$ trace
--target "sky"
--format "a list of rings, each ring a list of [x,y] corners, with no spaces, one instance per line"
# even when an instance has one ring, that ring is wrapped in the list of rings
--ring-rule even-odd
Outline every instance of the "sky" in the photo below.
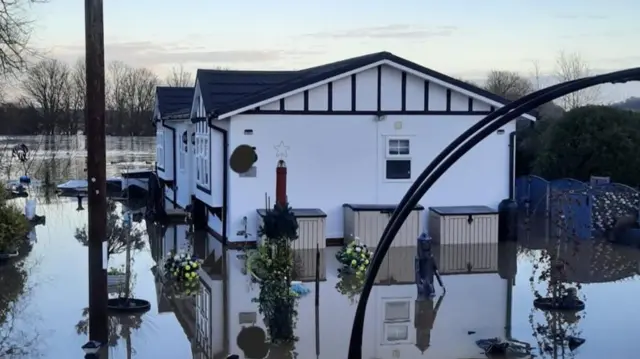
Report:
[[[189,70],[221,66],[236,69],[298,69],[373,52],[387,51],[448,75],[480,82],[491,69],[516,71],[532,76],[535,64],[550,82],[559,52],[577,53],[597,72],[640,66],[640,48],[636,45],[640,27],[637,17],[640,12],[639,0],[437,0],[326,0],[317,2],[286,0],[257,1],[253,0],[220,1],[210,0],[104,0],[106,61],[119,60],[134,66],[148,67],[164,78],[174,66],[182,65]],[[84,2],[76,0],[51,0],[46,4],[35,4],[30,10],[34,23],[33,45],[49,55],[71,63],[84,56]],[[605,100],[619,100],[633,95],[640,96],[640,84],[605,90]]]

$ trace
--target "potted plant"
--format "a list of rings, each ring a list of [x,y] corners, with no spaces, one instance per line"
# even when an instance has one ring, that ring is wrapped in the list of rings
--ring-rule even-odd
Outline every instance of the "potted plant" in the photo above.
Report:
[[[165,259],[164,268],[165,278],[169,281],[174,295],[181,297],[196,295],[199,291],[200,282],[198,272],[202,261],[195,256],[185,252],[177,253],[173,251],[168,254],[166,261]]]
[[[342,264],[342,268],[338,269],[340,273],[351,274],[365,273],[369,265],[370,260],[373,256],[373,252],[370,251],[365,244],[356,239],[346,245],[337,252],[336,255],[337,260]]]
[[[338,292],[347,296],[352,303],[356,302],[358,297],[361,292],[364,285],[367,270],[369,266],[371,257],[374,255],[367,247],[357,239],[349,243],[342,248],[336,253],[336,257],[342,266],[338,271],[338,282],[335,287]]]

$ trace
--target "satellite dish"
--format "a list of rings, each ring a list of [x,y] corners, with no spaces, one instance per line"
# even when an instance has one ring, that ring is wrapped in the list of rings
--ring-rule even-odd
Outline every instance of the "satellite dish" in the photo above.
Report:
[[[241,145],[236,147],[230,156],[229,165],[232,170],[237,173],[245,173],[250,170],[253,165],[257,160],[257,155],[254,147],[247,145]]]

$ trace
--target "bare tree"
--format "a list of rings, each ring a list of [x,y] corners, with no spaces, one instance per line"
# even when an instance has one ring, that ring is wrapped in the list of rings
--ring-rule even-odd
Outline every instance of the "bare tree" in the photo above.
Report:
[[[33,3],[39,3],[46,2],[46,0],[0,0],[0,74],[3,75],[13,74],[24,69],[26,64],[25,58],[29,55],[35,54],[33,49],[29,47],[29,42],[33,28],[30,20],[27,15],[27,7]]]
[[[154,73],[147,69],[141,68],[137,69],[129,66],[121,62],[114,62],[109,65],[109,75],[108,98],[107,103],[112,116],[112,126],[116,127],[119,131],[124,131],[132,135],[136,135],[143,131],[143,127],[147,123],[146,119],[151,116],[155,99],[155,88],[158,83],[157,77]]]
[[[555,74],[558,81],[563,82],[574,80],[585,77],[591,76],[592,72],[587,62],[577,53],[571,53],[561,52],[558,56],[556,62],[556,70]],[[564,97],[559,100],[562,107],[567,111],[579,107],[594,103],[598,101],[600,96],[600,88],[596,86],[572,93]]]
[[[86,99],[86,64],[84,59],[80,58],[76,62],[70,72],[69,79],[69,95],[71,123],[70,134],[74,134],[77,133],[84,118],[84,114]]]
[[[530,80],[515,72],[509,71],[493,70],[489,72],[485,85],[485,89],[493,93],[503,97],[509,100],[515,100],[524,96],[532,92],[533,90],[533,86]]]
[[[26,75],[22,83],[22,87],[29,105],[37,110],[41,115],[44,134],[51,135],[55,134],[57,128],[68,129],[68,111],[70,106],[69,95],[70,69],[68,65],[61,61],[54,59],[45,59],[28,68]]]
[[[167,77],[165,81],[168,86],[175,87],[188,87],[193,86],[195,81],[193,78],[192,73],[185,70],[182,64],[178,67],[173,67],[170,74]]]

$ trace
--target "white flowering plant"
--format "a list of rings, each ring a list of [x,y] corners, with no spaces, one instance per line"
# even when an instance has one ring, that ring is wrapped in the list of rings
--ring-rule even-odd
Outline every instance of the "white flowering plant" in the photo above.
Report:
[[[357,240],[354,240],[346,245],[337,252],[336,257],[343,267],[340,269],[340,273],[347,274],[345,273],[364,274],[368,267],[373,254],[367,247],[366,245]]]
[[[165,275],[167,279],[173,282],[174,291],[179,294],[188,296],[197,294],[199,289],[200,283],[199,276],[197,272],[201,265],[201,261],[196,257],[185,252],[180,253],[170,252],[164,264]]]
[[[613,228],[616,219],[632,214],[637,212],[640,205],[640,193],[632,189],[614,191],[610,190],[593,192],[592,217],[594,229],[601,232],[605,232]]]

